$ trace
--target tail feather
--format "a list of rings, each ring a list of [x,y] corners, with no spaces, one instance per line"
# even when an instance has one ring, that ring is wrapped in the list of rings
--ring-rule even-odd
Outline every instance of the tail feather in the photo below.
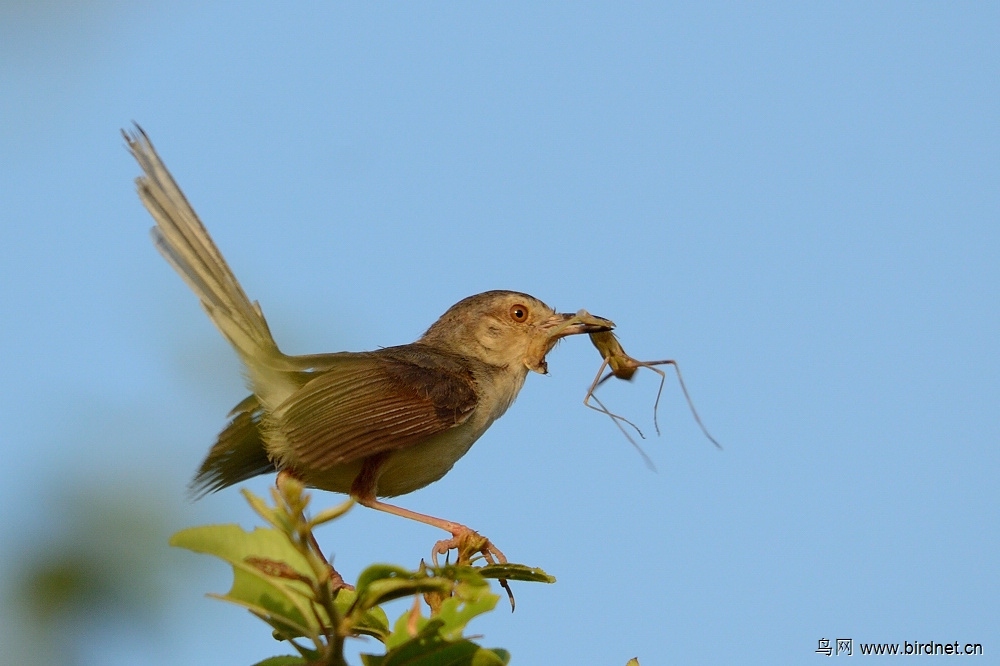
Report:
[[[129,148],[145,174],[135,180],[140,198],[156,222],[151,231],[155,246],[199,298],[204,309],[215,325],[236,350],[247,369],[251,387],[264,403],[272,406],[281,401],[293,387],[286,374],[299,368],[277,348],[258,303],[250,301],[194,210],[156,152],[148,137],[139,126],[132,132],[122,131]]]
[[[136,126],[136,132],[129,134],[123,132],[132,154],[145,172],[136,182],[140,198],[157,223],[151,232],[157,248],[198,296],[212,320],[245,360],[280,354],[257,304],[250,301],[197,215],[157,154],[146,134]]]

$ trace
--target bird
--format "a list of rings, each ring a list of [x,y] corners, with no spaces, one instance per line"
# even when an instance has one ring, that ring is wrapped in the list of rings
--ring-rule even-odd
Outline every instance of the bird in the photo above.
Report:
[[[191,483],[192,492],[200,497],[265,473],[289,474],[307,486],[350,495],[360,505],[441,528],[453,536],[435,545],[434,556],[471,541],[485,556],[507,562],[500,550],[464,525],[384,502],[379,498],[405,495],[440,480],[515,400],[529,372],[547,373],[546,355],[563,337],[612,330],[614,322],[585,312],[558,313],[539,299],[518,291],[494,290],[470,296],[453,305],[415,342],[369,351],[288,356],[279,350],[258,303],[250,300],[142,128],[136,124],[132,132],[122,130],[128,149],[144,172],[135,180],[139,198],[156,223],[150,231],[156,248],[198,297],[205,312],[240,357],[250,394],[236,406]]]

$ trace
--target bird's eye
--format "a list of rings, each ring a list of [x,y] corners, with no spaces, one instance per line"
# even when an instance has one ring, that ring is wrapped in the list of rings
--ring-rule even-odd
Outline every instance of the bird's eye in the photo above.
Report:
[[[510,316],[515,322],[522,323],[526,321],[528,317],[528,308],[521,304],[514,304],[509,311]]]

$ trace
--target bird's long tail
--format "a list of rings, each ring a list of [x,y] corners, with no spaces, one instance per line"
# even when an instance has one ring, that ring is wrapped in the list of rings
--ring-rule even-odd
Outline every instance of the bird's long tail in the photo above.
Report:
[[[203,307],[215,325],[236,350],[247,369],[252,388],[267,402],[266,386],[285,370],[288,358],[279,351],[257,302],[250,301],[192,207],[156,152],[144,131],[136,125],[134,132],[122,132],[130,150],[145,173],[136,179],[139,197],[156,222],[151,232],[156,247],[199,298]]]

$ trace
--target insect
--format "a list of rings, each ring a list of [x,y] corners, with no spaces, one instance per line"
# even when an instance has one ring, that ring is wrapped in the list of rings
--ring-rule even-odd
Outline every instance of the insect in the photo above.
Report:
[[[721,445],[711,436],[700,419],[687,390],[678,365],[675,360],[640,361],[629,356],[624,350],[614,333],[609,331],[589,333],[592,342],[604,359],[584,399],[584,404],[594,410],[608,415],[642,456],[648,466],[655,469],[649,457],[635,441],[622,424],[627,424],[636,430],[640,437],[645,438],[641,430],[627,418],[609,411],[594,394],[596,388],[613,376],[619,379],[632,380],[639,368],[648,368],[660,375],[660,384],[654,406],[654,424],[657,434],[660,433],[657,416],[658,404],[665,380],[665,372],[654,366],[671,364],[676,372],[679,383],[694,418],[704,434],[717,448],[722,449]],[[608,373],[604,375],[605,368],[610,368]],[[591,404],[592,399],[597,405]]]

